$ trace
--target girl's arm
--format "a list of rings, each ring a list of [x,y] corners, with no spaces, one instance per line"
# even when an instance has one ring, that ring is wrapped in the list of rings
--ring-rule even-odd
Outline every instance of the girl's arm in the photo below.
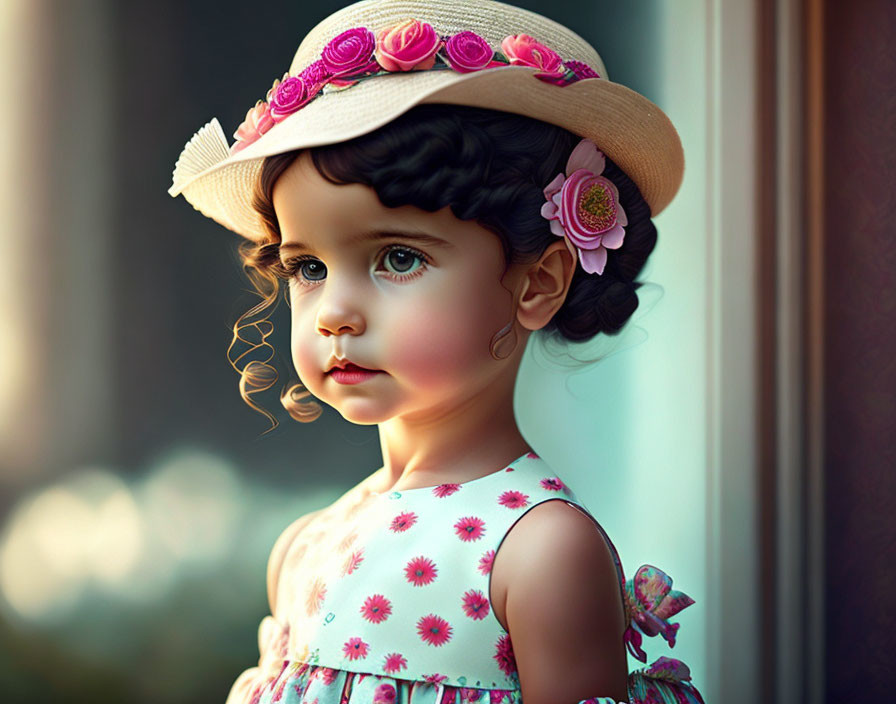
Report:
[[[277,675],[286,649],[288,632],[275,618],[277,591],[282,565],[288,550],[300,532],[319,511],[315,511],[301,517],[288,526],[276,540],[268,560],[267,571],[267,590],[270,614],[261,621],[258,631],[259,665],[247,669],[240,674],[232,686],[227,698],[225,704],[249,704],[273,676]]]
[[[549,501],[533,508],[511,529],[495,560],[503,555],[508,575],[505,614],[519,674],[523,701],[527,704],[576,704],[590,698],[611,697],[617,702],[627,702],[627,659],[624,643],[625,617],[618,576],[609,547],[589,516],[563,501]]]

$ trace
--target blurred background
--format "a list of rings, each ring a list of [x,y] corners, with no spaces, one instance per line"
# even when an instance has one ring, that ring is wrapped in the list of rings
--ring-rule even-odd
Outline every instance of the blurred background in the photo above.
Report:
[[[647,642],[649,661],[666,654],[686,661],[707,702],[842,702],[884,695],[894,616],[872,616],[870,604],[888,603],[896,584],[888,559],[894,547],[894,254],[893,229],[896,6],[889,2],[816,0],[513,0],[572,27],[598,48],[611,78],[642,93],[666,111],[681,133],[687,163],[683,190],[657,221],[660,242],[642,278],[658,285],[610,357],[576,375],[527,349],[515,400],[521,429],[534,448],[571,483],[613,539],[628,576],[645,561],[664,569],[697,603],[676,617],[682,625],[675,651]],[[297,424],[281,409],[276,392],[292,378],[285,305],[272,315],[279,382],[260,402],[282,422],[276,429],[242,402],[226,353],[235,319],[256,302],[235,253],[239,238],[167,194],[175,161],[192,133],[216,116],[230,138],[248,109],[287,68],[302,36],[344,1],[244,3],[227,0],[0,0],[0,450],[0,699],[4,702],[222,703],[238,673],[258,662],[257,626],[266,613],[265,568],[274,539],[298,516],[328,504],[382,464],[375,427],[351,426],[329,407],[314,425]]]

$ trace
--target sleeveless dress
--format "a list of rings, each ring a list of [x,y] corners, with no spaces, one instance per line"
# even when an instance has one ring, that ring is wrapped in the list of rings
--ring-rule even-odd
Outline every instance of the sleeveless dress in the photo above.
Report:
[[[280,573],[276,614],[264,618],[259,629],[260,664],[239,675],[225,704],[462,704],[523,704],[510,636],[495,616],[489,596],[491,565],[505,535],[519,518],[536,505],[551,500],[565,500],[593,518],[572,491],[536,453],[527,453],[498,471],[471,481],[382,493],[349,492],[305,526],[287,550]],[[632,580],[625,581],[618,554],[603,529],[594,521],[612,551],[626,613],[625,643],[631,654],[646,663],[641,636],[662,635],[672,647],[678,626],[666,619],[694,601],[671,587],[671,579],[655,567],[643,565]],[[633,704],[704,704],[699,692],[690,684],[687,666],[675,659],[660,657],[651,666],[628,674],[628,695]],[[578,704],[617,704],[612,698],[598,696]]]

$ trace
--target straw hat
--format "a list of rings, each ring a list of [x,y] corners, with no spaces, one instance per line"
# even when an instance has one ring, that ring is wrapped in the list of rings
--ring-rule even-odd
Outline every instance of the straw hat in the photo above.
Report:
[[[170,195],[182,194],[193,207],[227,228],[256,242],[266,236],[260,217],[251,206],[251,197],[265,157],[296,149],[341,142],[373,131],[420,103],[446,103],[487,108],[524,115],[557,125],[592,141],[634,181],[655,217],[669,204],[682,182],[684,161],[680,139],[671,121],[654,103],[626,86],[610,81],[600,56],[588,42],[567,27],[536,13],[493,0],[361,0],[334,13],[315,26],[302,41],[288,70],[289,77],[306,77],[329,44],[347,30],[365,28],[376,36],[376,63],[367,64],[367,74],[344,74],[339,81],[308,88],[317,95],[275,124],[266,116],[259,131],[245,141],[230,145],[217,118],[212,119],[189,140],[176,163]],[[441,39],[436,65],[429,67],[425,62],[409,70],[380,57],[382,35],[410,18],[419,21],[392,45],[405,52],[407,41]],[[447,39],[463,31],[473,32],[497,52],[488,69],[460,71],[447,60]],[[551,72],[514,59],[504,39],[523,35],[559,55],[565,79],[537,78]],[[271,105],[271,97],[284,76],[269,90],[267,103],[258,102],[256,116]],[[250,116],[240,128],[243,135],[253,131]],[[531,55],[540,61],[551,52],[538,51]]]

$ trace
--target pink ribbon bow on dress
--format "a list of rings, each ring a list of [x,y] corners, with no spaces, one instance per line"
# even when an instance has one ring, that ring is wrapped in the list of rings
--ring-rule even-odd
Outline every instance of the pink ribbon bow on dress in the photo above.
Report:
[[[682,591],[672,590],[672,579],[664,572],[658,568],[645,564],[638,569],[633,578],[626,581],[625,585],[628,597],[628,605],[631,622],[623,638],[630,653],[640,661],[646,663],[647,655],[641,647],[642,634],[650,637],[660,634],[673,648],[679,624],[672,624],[667,619],[696,602]]]

